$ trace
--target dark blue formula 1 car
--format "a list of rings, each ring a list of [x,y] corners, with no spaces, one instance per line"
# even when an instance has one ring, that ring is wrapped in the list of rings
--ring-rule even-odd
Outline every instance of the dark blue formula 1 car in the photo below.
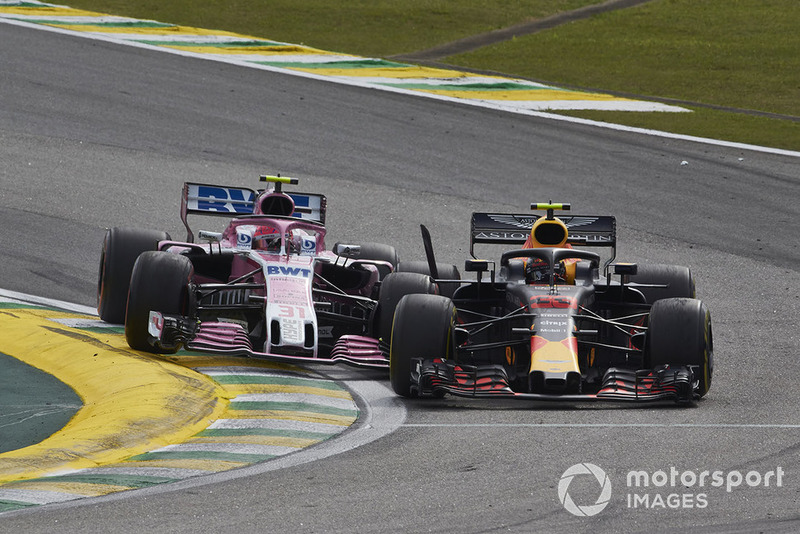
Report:
[[[708,393],[713,373],[713,344],[710,314],[705,304],[695,298],[695,285],[689,268],[677,266],[616,263],[616,219],[612,216],[554,216],[555,210],[568,210],[568,204],[531,204],[533,210],[546,210],[547,215],[474,213],[472,217],[470,251],[473,259],[466,261],[466,270],[477,273],[475,282],[452,280],[449,296],[421,294],[406,295],[397,305],[391,338],[390,359],[391,384],[396,393],[406,397],[450,394],[459,396],[567,401],[664,401],[693,402]],[[523,245],[500,255],[499,270],[493,261],[475,259],[474,244]],[[437,277],[430,238],[423,226],[423,235],[433,277]],[[611,252],[605,262],[595,250]],[[445,289],[449,281],[438,279],[438,285]]]

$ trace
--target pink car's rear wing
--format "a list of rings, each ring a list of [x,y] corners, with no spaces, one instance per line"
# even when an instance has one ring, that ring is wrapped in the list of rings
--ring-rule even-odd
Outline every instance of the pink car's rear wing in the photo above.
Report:
[[[247,188],[193,183],[188,182],[183,185],[181,208],[181,219],[187,230],[187,242],[194,242],[194,235],[188,224],[187,220],[188,214],[201,214],[205,215],[234,217],[253,214],[255,209],[255,204],[259,196],[266,193]],[[326,199],[324,195],[309,193],[285,193],[293,199],[296,208],[290,216],[324,224],[326,212]]]

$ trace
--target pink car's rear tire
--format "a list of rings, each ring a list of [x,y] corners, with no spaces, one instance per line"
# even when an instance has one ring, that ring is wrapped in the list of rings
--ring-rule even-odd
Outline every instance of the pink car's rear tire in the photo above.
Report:
[[[111,323],[122,324],[124,321],[131,275],[134,264],[137,258],[142,252],[156,250],[159,242],[163,240],[169,240],[170,236],[165,232],[146,230],[114,227],[107,231],[104,239],[98,274],[97,305],[98,314],[102,320]]]

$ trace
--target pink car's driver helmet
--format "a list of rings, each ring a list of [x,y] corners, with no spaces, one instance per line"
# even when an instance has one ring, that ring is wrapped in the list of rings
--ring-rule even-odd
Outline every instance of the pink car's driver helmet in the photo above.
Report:
[[[280,233],[278,229],[271,226],[258,226],[255,231],[253,237],[253,249],[279,252],[281,242],[280,237]]]

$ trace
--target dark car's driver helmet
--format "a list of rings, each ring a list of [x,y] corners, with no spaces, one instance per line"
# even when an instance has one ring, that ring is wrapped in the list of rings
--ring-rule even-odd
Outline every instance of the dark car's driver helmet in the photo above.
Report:
[[[530,233],[523,245],[523,249],[548,247],[553,248],[573,248],[568,242],[568,230],[564,222],[557,218],[551,218],[541,217],[534,223]],[[527,258],[525,267],[527,280],[532,283],[549,283],[549,268],[547,262],[534,258]],[[555,270],[558,283],[574,284],[575,276],[575,258],[560,261]]]

